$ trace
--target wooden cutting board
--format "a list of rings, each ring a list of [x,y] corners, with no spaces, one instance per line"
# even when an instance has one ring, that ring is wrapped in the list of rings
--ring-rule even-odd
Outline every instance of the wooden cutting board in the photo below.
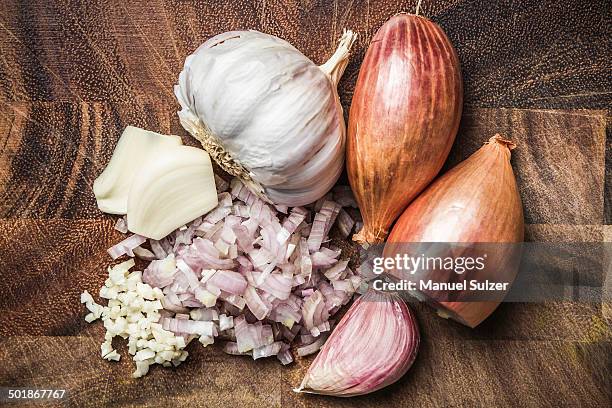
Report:
[[[503,305],[475,330],[438,318],[428,307],[414,305],[422,332],[422,349],[412,369],[398,383],[371,395],[349,399],[296,395],[290,390],[299,383],[312,358],[300,359],[290,367],[282,367],[274,358],[267,361],[225,355],[219,348],[191,344],[189,360],[175,370],[155,368],[147,377],[134,381],[130,358],[112,364],[98,358],[104,331],[101,324],[87,325],[78,297],[84,288],[95,294],[102,283],[110,260],[105,249],[122,238],[113,228],[114,220],[98,211],[90,186],[108,160],[123,128],[128,124],[183,136],[185,143],[196,145],[178,124],[172,88],[186,56],[211,35],[234,29],[256,29],[283,37],[319,64],[331,54],[343,27],[358,31],[360,39],[339,90],[346,111],[368,41],[380,25],[398,11],[413,11],[416,1],[163,1],[26,2],[7,0],[0,5],[0,308],[0,386],[67,389],[66,406],[278,406],[301,407],[346,406],[606,406],[610,404],[611,303],[557,302]],[[465,107],[461,129],[447,167],[468,156],[496,132],[517,141],[513,162],[524,203],[528,240],[552,242],[612,242],[612,139],[609,122],[612,97],[611,8],[608,0],[576,1],[424,1],[420,12],[442,25],[459,51],[465,83]],[[611,285],[604,269],[598,279]]]

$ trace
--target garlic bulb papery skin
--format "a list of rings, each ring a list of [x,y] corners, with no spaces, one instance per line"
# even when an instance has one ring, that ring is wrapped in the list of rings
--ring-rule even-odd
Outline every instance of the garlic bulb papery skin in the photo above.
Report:
[[[346,397],[370,393],[393,383],[403,376],[413,363],[418,352],[420,337],[417,323],[411,311],[398,294],[369,290],[351,306],[331,335],[308,370],[300,386],[294,391]]]
[[[94,182],[93,189],[99,209],[106,213],[123,215],[127,213],[128,194],[135,176],[143,164],[166,149],[182,145],[182,141],[179,136],[165,135],[127,125],[119,140],[107,166]]]
[[[229,173],[242,179],[248,187],[266,201],[281,205],[298,206],[314,202],[329,191],[343,171],[346,132],[342,109],[337,92],[337,84],[348,63],[349,53],[357,35],[347,30],[342,37],[338,48],[328,62],[319,67],[288,42],[273,36],[255,31],[233,31],[218,35],[208,40],[187,58],[174,91],[182,109],[178,113],[182,126],[198,140],[220,166]]]
[[[129,192],[127,217],[129,230],[134,233],[157,240],[161,239],[171,232],[202,215],[207,213],[218,205],[218,199],[212,166],[209,155],[201,149],[187,146],[180,146],[167,149],[161,154],[152,158],[144,164],[136,175]]]

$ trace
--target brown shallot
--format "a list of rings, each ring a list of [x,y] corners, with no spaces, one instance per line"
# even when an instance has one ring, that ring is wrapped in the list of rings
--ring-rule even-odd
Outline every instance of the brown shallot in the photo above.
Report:
[[[475,153],[439,178],[408,207],[396,223],[388,239],[384,252],[385,256],[392,257],[402,252],[413,243],[504,243],[493,244],[484,268],[471,275],[466,271],[461,279],[476,278],[512,282],[518,270],[520,255],[520,243],[524,236],[524,222],[520,195],[510,162],[511,151],[515,144],[496,135]],[[445,317],[449,317],[471,327],[475,327],[491,314],[501,301],[445,301],[428,292],[422,292],[426,299]],[[437,270],[425,270],[418,278],[422,280],[432,279],[439,281],[445,279],[454,280],[456,273],[442,274]],[[397,279],[405,278],[400,271],[390,271]]]
[[[458,128],[462,109],[462,82],[458,57],[449,39],[438,25],[423,17],[409,14],[397,14],[384,24],[375,35],[369,47],[359,74],[350,110],[347,144],[347,166],[350,183],[363,217],[363,227],[353,238],[356,242],[370,244],[383,243],[392,224],[406,207],[432,180],[441,168],[449,152]]]

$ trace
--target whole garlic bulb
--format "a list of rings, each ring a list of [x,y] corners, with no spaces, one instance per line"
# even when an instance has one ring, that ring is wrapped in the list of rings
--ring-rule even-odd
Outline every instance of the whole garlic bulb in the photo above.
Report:
[[[348,54],[357,36],[349,30],[344,33],[337,50],[326,64],[318,66],[287,42],[276,37],[255,31],[232,31],[215,36],[204,43],[187,59],[174,90],[182,109],[179,114],[182,126],[201,142],[212,158],[229,173],[239,177],[256,193],[266,200],[280,205],[297,206],[311,203],[321,197],[334,185],[343,169],[345,148],[345,127],[342,109],[337,92],[337,84],[348,63]]]

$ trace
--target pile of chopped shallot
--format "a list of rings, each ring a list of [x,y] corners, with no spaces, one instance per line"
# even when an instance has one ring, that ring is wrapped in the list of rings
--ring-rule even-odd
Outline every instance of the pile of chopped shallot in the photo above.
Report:
[[[122,256],[136,257],[150,262],[141,274],[142,284],[162,292],[161,303],[163,307],[155,315],[158,320],[151,323],[159,330],[183,338],[185,345],[197,338],[205,346],[221,339],[225,353],[251,356],[255,359],[276,355],[283,365],[293,362],[292,345],[301,357],[319,351],[334,325],[333,315],[352,299],[354,293],[363,291],[367,285],[361,277],[349,268],[347,260],[341,260],[341,250],[330,244],[329,233],[335,222],[341,236],[347,238],[356,223],[342,207],[356,207],[350,188],[340,186],[308,208],[273,206],[261,200],[236,177],[231,184],[217,176],[218,206],[206,215],[180,228],[161,240],[148,239],[134,234],[108,250],[114,260]],[[139,360],[140,366],[164,362],[157,354],[164,352],[142,348],[129,350],[148,358]],[[127,234],[127,219],[120,217],[115,228]],[[112,294],[106,289],[103,297],[113,299]],[[148,371],[141,368],[138,374]],[[146,344],[147,338],[139,343]]]

